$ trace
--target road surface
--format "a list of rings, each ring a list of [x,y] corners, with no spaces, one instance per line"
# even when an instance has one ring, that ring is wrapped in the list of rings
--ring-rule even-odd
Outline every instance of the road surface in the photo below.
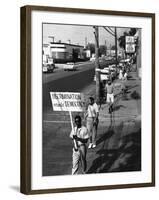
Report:
[[[50,96],[50,92],[81,92],[83,88],[84,88],[94,82],[93,81],[93,80],[95,72],[95,67],[93,63],[87,62],[89,63],[80,64],[77,70],[78,71],[65,71],[61,69],[59,70],[55,70],[55,72],[51,74],[43,74],[43,113],[47,113],[51,111],[49,110],[52,110],[52,106]]]
[[[123,99],[120,97],[116,104],[112,115],[108,115],[106,104],[102,105],[100,112],[100,121],[98,129],[97,142],[97,148],[88,150],[87,155],[87,173],[101,173],[116,172],[137,171],[141,171],[141,122],[140,118],[141,110],[140,99],[133,99],[132,94],[136,91],[140,94],[140,81],[137,81],[134,76],[127,83],[128,91],[127,98]],[[62,175],[71,174],[72,160],[72,143],[69,137],[71,129],[69,114],[66,112],[53,112],[51,104],[47,98],[47,92],[56,90],[61,91],[82,92],[87,96],[95,94],[95,82],[93,82],[94,70],[91,65],[84,68],[81,65],[82,69],[76,72],[63,72],[57,80],[54,76],[56,74],[51,74],[49,78],[50,81],[44,83],[43,88],[46,106],[44,104],[43,121],[43,175],[45,176]],[[67,88],[68,84],[70,88]]]

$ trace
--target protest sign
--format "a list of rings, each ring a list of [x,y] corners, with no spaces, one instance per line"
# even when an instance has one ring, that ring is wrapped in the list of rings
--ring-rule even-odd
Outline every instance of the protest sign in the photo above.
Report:
[[[85,108],[85,106],[84,95],[81,93],[62,92],[50,92],[51,99],[54,112],[55,111],[64,111],[79,112],[83,112]]]

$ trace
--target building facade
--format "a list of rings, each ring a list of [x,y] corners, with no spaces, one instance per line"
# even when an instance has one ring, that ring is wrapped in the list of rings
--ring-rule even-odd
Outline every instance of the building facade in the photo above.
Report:
[[[44,44],[43,47],[43,53],[48,56],[53,58],[55,62],[63,62],[74,61],[74,62],[79,60],[80,59],[84,59],[85,55],[84,51],[84,47],[79,45],[70,44],[66,43],[56,43],[51,42],[50,44]]]

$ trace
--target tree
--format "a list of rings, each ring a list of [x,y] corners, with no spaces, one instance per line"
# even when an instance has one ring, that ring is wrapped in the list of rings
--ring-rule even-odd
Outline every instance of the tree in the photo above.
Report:
[[[94,54],[95,52],[95,44],[93,43],[88,43],[86,47],[86,49],[90,50],[91,54]]]
[[[73,60],[75,63],[78,59],[79,49],[75,48],[73,48],[72,51]]]
[[[125,36],[134,36],[135,35],[137,30],[135,29],[137,28],[130,28],[129,32],[124,32],[123,35],[118,38],[119,46],[125,50]]]
[[[130,28],[129,34],[130,36],[134,36],[135,35],[137,31],[136,28]]]
[[[118,38],[119,46],[125,50],[125,36],[126,36],[130,35],[126,32],[124,32],[123,35]]]
[[[104,45],[100,45],[99,49],[99,53],[100,57],[102,54],[105,55],[106,55],[107,47]]]

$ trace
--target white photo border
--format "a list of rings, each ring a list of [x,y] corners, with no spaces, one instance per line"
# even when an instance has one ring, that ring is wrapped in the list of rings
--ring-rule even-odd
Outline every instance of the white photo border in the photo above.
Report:
[[[152,66],[152,52],[154,51],[152,48],[152,17],[146,16],[142,17],[133,15],[128,16],[122,15],[122,11],[120,15],[108,14],[99,14],[95,12],[94,13],[66,12],[49,11],[49,9],[43,10],[42,8],[35,10],[31,8],[31,121],[31,191],[60,190],[61,188],[65,190],[69,189],[84,188],[102,187],[112,186],[114,188],[121,185],[125,186],[138,184],[139,185],[145,184],[151,185],[153,181],[152,172],[152,162],[154,158],[152,155],[153,148],[152,147],[152,117],[152,105],[153,101],[152,96],[153,93],[152,88],[153,77]],[[83,175],[74,176],[70,175],[58,176],[50,176],[48,177],[42,176],[42,71],[40,69],[42,58],[42,23],[49,23],[83,25],[89,25],[123,27],[133,27],[142,29],[142,34],[141,38],[142,50],[141,58],[142,68],[142,106],[142,124],[142,144],[141,146],[142,170],[137,172],[107,173],[103,174],[94,174],[82,176]]]

